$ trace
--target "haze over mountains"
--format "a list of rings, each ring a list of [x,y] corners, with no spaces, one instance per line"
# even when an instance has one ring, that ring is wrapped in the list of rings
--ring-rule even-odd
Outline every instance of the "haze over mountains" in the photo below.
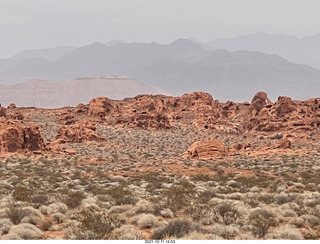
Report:
[[[241,36],[233,38],[221,38],[213,40],[206,44],[212,48],[219,49],[226,49],[230,51],[246,50],[253,51],[258,51],[271,54],[276,54],[281,56],[295,63],[301,63],[312,66],[316,68],[320,69],[320,34],[303,38],[299,38],[294,36],[278,35],[272,35],[260,32],[254,34]]]
[[[95,43],[78,48],[64,47],[24,51],[8,59],[0,59],[0,83],[8,85],[16,84],[34,79],[57,81],[64,81],[59,83],[41,82],[41,88],[48,84],[50,88],[56,91],[68,87],[60,85],[64,82],[79,77],[114,75],[124,75],[130,77],[130,85],[122,84],[124,91],[133,84],[133,80],[143,82],[146,86],[140,83],[139,89],[129,89],[141,93],[152,93],[158,91],[155,87],[160,88],[162,93],[177,95],[198,90],[211,93],[216,100],[249,101],[254,93],[260,90],[266,91],[271,99],[275,100],[280,95],[284,95],[299,99],[305,99],[319,96],[320,80],[320,70],[314,67],[320,67],[320,42],[316,42],[320,36],[301,39],[287,36],[258,33],[237,38],[213,40],[206,44],[199,44],[193,41],[185,39],[180,39],[170,44],[146,43],[125,43],[121,41],[111,42],[107,44]],[[133,93],[120,92],[118,97],[111,97],[115,99],[138,95]],[[102,95],[114,94],[109,87],[99,87],[99,91],[106,89]],[[56,98],[66,105],[71,105],[69,101]],[[12,90],[20,85],[16,85],[5,89]],[[2,85],[2,104],[5,92]],[[12,96],[12,103],[18,98]],[[33,85],[33,91],[37,86]]]

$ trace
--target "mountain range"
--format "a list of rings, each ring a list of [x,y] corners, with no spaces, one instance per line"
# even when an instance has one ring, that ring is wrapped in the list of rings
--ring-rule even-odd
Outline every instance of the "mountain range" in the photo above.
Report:
[[[316,69],[317,58],[320,66],[320,56],[316,54],[316,50],[320,49],[320,45],[316,41],[320,36],[301,39],[294,37],[258,33],[237,38],[219,39],[200,44],[187,39],[181,39],[169,44],[147,43],[128,43],[117,41],[106,44],[95,43],[78,48],[68,47],[23,51],[7,59],[0,59],[0,83],[6,85],[14,85],[34,79],[57,81],[63,82],[73,80],[77,77],[121,75],[128,76],[131,80],[139,81],[155,90],[168,94],[176,95],[197,90],[202,90],[212,94],[215,99],[223,100],[248,101],[258,90],[265,90],[274,101],[280,95],[290,96],[296,99],[303,99],[319,96],[320,80],[320,70]],[[113,93],[109,89],[100,95]],[[144,93],[148,93],[149,89],[139,89]],[[311,49],[315,50],[315,55],[311,55]],[[119,96],[122,98],[130,95]]]
[[[265,53],[272,54],[276,54],[291,61],[295,63],[300,63],[312,66],[316,68],[320,69],[320,34],[313,36],[306,37],[300,38],[293,36],[282,35],[278,34],[272,35],[266,33],[260,32],[254,33],[256,34],[245,35],[233,38],[223,38],[215,39],[207,43],[206,44],[210,47],[216,49],[226,49],[230,51],[248,50],[249,51],[259,51]]]

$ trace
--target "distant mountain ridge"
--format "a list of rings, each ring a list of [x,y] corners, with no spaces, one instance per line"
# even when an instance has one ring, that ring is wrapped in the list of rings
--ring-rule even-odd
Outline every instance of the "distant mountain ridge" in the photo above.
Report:
[[[18,107],[26,107],[35,106],[39,108],[55,108],[67,106],[75,106],[81,103],[87,104],[93,97],[102,96],[106,96],[112,99],[123,99],[127,97],[133,97],[140,94],[160,94],[158,93],[168,94],[161,90],[133,80],[125,76],[114,75],[112,76],[81,77],[70,81],[58,82],[54,82],[46,80],[29,80],[28,82],[12,85],[0,85],[0,101],[3,106],[7,106],[11,103],[15,103]]]
[[[276,54],[281,56],[295,63],[299,63],[309,65],[314,67],[320,69],[320,34],[303,38],[299,38],[294,36],[280,35],[279,34],[273,35],[267,34],[262,32],[258,32],[258,33],[231,38],[221,38],[215,39],[207,43],[208,46],[215,49],[226,49],[230,51],[248,50],[249,51],[258,51],[271,54]]]
[[[280,95],[285,95],[300,99],[319,96],[320,82],[320,70],[303,64],[295,64],[276,54],[268,54],[256,51],[229,51],[221,49],[211,49],[205,48],[192,41],[185,39],[180,39],[170,44],[146,43],[132,43],[116,42],[109,46],[97,42],[92,44],[77,48],[54,61],[35,56],[17,62],[15,59],[0,60],[0,84],[14,84],[32,79],[40,79],[61,81],[72,80],[76,77],[117,74],[125,75],[137,81],[168,91],[174,95],[178,95],[197,90],[202,90],[211,94],[217,99],[221,100],[246,101],[250,100],[252,95],[260,90],[265,90],[274,101]]]

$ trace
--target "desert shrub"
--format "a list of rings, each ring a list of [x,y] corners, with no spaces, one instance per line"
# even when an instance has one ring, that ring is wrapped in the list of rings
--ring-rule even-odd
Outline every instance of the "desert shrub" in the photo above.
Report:
[[[256,186],[261,188],[265,188],[269,186],[269,179],[265,177],[253,176],[255,177],[239,177],[235,180],[241,185],[241,191],[244,192],[251,188]]]
[[[142,214],[139,218],[137,222],[137,224],[138,224],[140,228],[151,228],[154,224],[156,220],[156,217],[152,214]]]
[[[169,209],[168,208],[160,210],[160,215],[165,218],[173,218],[174,216],[174,215],[172,211]]]
[[[40,229],[33,225],[28,223],[24,223],[15,226],[10,229],[9,234],[14,234],[20,237],[21,239],[26,240],[31,240],[42,239],[43,237],[43,233]]]
[[[107,194],[111,196],[116,205],[128,204],[132,204],[136,203],[136,199],[134,197],[132,193],[124,182],[121,182],[119,185],[115,186],[110,189],[107,190]]]
[[[232,225],[226,225],[228,226],[221,224],[215,224],[210,231],[217,235],[222,237],[223,238],[228,240],[233,239],[238,235],[240,231],[239,230],[236,226]]]
[[[257,209],[250,213],[249,218],[250,223],[252,226],[252,233],[256,236],[260,238],[265,236],[265,235],[268,231],[270,227],[275,225],[276,224],[275,215],[271,212],[265,209]]]
[[[171,210],[176,211],[183,208],[184,207],[190,205],[191,202],[195,197],[196,192],[194,188],[194,185],[187,181],[182,181],[179,183],[171,186],[164,194],[166,201],[166,206],[171,209]]]
[[[152,213],[154,210],[153,204],[150,202],[144,199],[139,200],[136,204],[135,209],[136,214],[137,213]]]
[[[201,204],[197,205],[190,205],[189,207],[185,208],[184,213],[191,217],[194,221],[201,221],[202,223],[207,225],[217,222],[217,215],[215,209],[210,206],[211,205],[205,204]]]
[[[205,204],[209,202],[213,197],[216,197],[216,193],[212,191],[208,190],[206,190],[200,193],[199,194],[198,198],[197,199],[200,204]]]
[[[289,209],[290,210],[283,210],[282,215],[284,217],[297,217],[297,213],[293,210]]]
[[[115,240],[140,240],[145,239],[142,234],[133,227],[134,226],[128,225],[122,225],[122,226],[113,230],[111,235],[110,238],[110,239]]]
[[[290,224],[294,225],[295,227],[299,228],[303,227],[305,223],[305,219],[301,217],[298,217],[296,218],[291,221],[290,220]]]
[[[46,206],[41,206],[39,210],[40,210],[41,214],[45,215],[49,215],[48,214],[51,209],[50,207]]]
[[[86,198],[84,193],[81,191],[70,191],[67,196],[65,200],[65,204],[70,208],[75,208],[81,205],[82,200]]]
[[[306,206],[313,208],[317,206],[318,205],[320,205],[320,197],[319,196],[317,197],[316,198],[311,200],[311,201],[306,202]]]
[[[190,233],[190,232],[194,231],[199,228],[198,227],[194,225],[189,221],[184,219],[178,219],[170,222],[166,225],[162,227],[155,229],[152,234],[151,239],[162,239],[166,237],[175,237],[180,238],[185,235]]]
[[[274,202],[274,194],[270,193],[261,193],[263,194],[259,194],[257,198],[259,199],[257,200],[266,204],[270,204]]]
[[[286,240],[302,240],[304,239],[303,236],[299,230],[290,226],[286,225],[284,226],[283,226],[266,235],[266,239],[274,239],[281,240],[279,239]]]
[[[53,223],[51,220],[45,220],[47,221],[43,221],[40,225],[41,226],[39,226],[42,231],[47,231],[52,227]]]
[[[249,196],[246,198],[245,198],[244,202],[249,205],[253,208],[255,208],[259,206],[260,202],[258,196],[259,198],[258,194],[254,194],[254,195]]]
[[[31,200],[34,205],[34,207],[38,208],[42,205],[46,205],[48,204],[48,200],[49,200],[47,195],[42,194],[38,194],[38,195],[33,196]]]
[[[19,206],[14,204],[10,204],[8,208],[5,212],[7,217],[9,218],[12,223],[16,225],[19,224],[24,217],[27,216],[27,212],[23,210],[23,208]]]
[[[310,225],[315,226],[319,226],[320,224],[320,220],[319,218],[315,216],[310,214],[308,214],[300,216],[307,221]]]
[[[64,214],[68,211],[68,208],[66,204],[62,203],[58,202],[60,203],[53,203],[49,205],[47,210],[47,214],[57,213],[58,212]],[[41,212],[41,209],[40,210]]]
[[[224,203],[217,206],[217,211],[220,216],[223,223],[227,225],[234,223],[237,219],[239,215],[239,213],[235,207],[232,204],[228,203]]]
[[[68,234],[70,239],[83,240],[97,240],[108,239],[114,227],[113,219],[109,216],[103,213],[87,212],[83,211],[77,216],[79,224]]]
[[[29,189],[23,186],[16,186],[12,194],[13,199],[16,201],[23,201],[30,202],[32,197],[32,191]]]
[[[11,219],[6,218],[2,218],[4,219],[0,219],[0,236],[8,233],[12,225],[12,224],[10,220]]]
[[[281,194],[276,194],[274,197],[275,204],[276,203],[280,205],[287,203],[292,202],[297,198],[297,195],[295,194],[291,194],[279,193]]]
[[[53,218],[58,224],[64,222],[66,220],[66,216],[64,214],[57,212],[55,213],[53,213],[52,216]]]

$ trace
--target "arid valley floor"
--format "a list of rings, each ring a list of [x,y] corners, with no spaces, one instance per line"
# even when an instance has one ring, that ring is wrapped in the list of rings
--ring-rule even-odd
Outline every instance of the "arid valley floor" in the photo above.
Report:
[[[80,104],[76,107],[66,107],[58,109],[18,108],[13,104],[6,108],[0,108],[0,236],[1,240],[16,239],[123,239],[127,240],[142,239],[198,239],[202,240],[221,239],[320,239],[320,98],[314,98],[304,101],[295,101],[288,97],[279,97],[277,101],[270,101],[265,92],[258,92],[249,103],[220,102],[203,92],[195,92],[178,97],[143,95],[118,101],[102,97],[92,99],[88,105]]]

